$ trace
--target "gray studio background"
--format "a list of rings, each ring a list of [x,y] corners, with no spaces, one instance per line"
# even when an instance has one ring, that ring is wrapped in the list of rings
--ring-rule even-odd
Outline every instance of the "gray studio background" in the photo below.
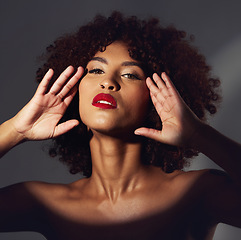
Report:
[[[140,0],[114,0],[103,1],[97,0],[60,0],[56,1],[46,0],[39,1],[35,0],[0,0],[0,123],[13,116],[32,96],[36,88],[35,73],[38,67],[37,56],[41,55],[46,47],[62,34],[76,30],[78,26],[87,22],[97,13],[108,14],[113,10],[119,10],[129,15],[136,15],[142,18],[153,16],[159,17],[164,24],[173,24],[177,27],[195,35],[196,39],[195,43],[213,67],[213,73],[221,78],[223,85],[223,101],[218,114],[209,122],[218,130],[237,141],[241,142],[241,130],[239,126],[241,121],[241,113],[240,109],[241,95],[241,17],[240,12],[241,4],[240,0],[231,0],[227,1],[221,0]],[[0,187],[22,181],[33,180],[68,183],[79,178],[81,176],[71,176],[63,165],[56,160],[48,157],[47,153],[43,151],[46,143],[40,142],[28,142],[15,148],[1,159],[0,176]],[[219,224],[214,240],[233,240],[240,239],[241,230],[221,224]],[[29,240],[43,240],[42,235],[35,233],[0,233],[0,240],[20,239]],[[202,155],[192,162],[191,170],[215,166]]]

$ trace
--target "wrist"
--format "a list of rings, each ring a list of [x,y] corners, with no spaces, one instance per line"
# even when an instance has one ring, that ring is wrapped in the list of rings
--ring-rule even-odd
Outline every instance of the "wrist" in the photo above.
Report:
[[[12,148],[18,144],[24,141],[24,137],[16,131],[16,130],[12,124],[11,119],[7,121],[0,125],[0,158]]]
[[[194,131],[190,140],[189,143],[190,148],[194,149],[201,152],[203,151],[203,146],[207,141],[208,133],[210,126],[207,124],[199,120],[198,120],[195,127],[195,131]]]
[[[23,135],[25,134],[23,134],[18,131],[17,130],[14,124],[15,119],[14,117],[10,119],[4,123],[3,122],[4,126],[4,131],[6,135],[7,133],[8,139],[8,141],[13,144],[11,145],[16,145],[27,140],[25,136]]]

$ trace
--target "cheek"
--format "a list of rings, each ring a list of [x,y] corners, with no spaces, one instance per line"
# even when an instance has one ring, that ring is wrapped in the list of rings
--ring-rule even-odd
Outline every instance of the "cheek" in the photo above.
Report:
[[[83,116],[89,108],[89,104],[90,100],[88,97],[89,93],[88,95],[88,89],[90,89],[89,85],[88,87],[88,82],[83,80],[80,82],[79,89],[79,112],[81,120],[84,116]]]
[[[132,114],[140,117],[141,116],[145,116],[149,108],[150,104],[150,96],[149,91],[147,87],[141,87],[137,89],[129,94],[128,99],[129,112],[130,110]]]
[[[132,101],[139,105],[141,107],[142,105],[142,107],[148,104],[148,103],[150,99],[150,95],[149,90],[146,86],[146,85],[142,86],[141,86],[130,93],[129,96],[130,101],[132,102]]]

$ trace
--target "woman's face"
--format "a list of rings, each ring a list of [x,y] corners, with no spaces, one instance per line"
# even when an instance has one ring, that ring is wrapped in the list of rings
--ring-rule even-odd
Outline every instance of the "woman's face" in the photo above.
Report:
[[[104,52],[98,52],[88,64],[87,67],[88,71],[86,75],[79,84],[79,110],[82,121],[92,130],[103,133],[118,134],[125,133],[128,131],[133,131],[138,127],[142,125],[145,119],[149,104],[149,91],[145,82],[146,77],[139,63],[129,56],[128,49],[122,42],[114,42],[108,46]]]

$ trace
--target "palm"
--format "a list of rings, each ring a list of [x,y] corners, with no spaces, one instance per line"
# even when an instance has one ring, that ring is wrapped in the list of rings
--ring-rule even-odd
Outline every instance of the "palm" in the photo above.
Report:
[[[60,98],[50,94],[43,96],[36,95],[30,102],[27,110],[31,113],[31,112],[34,113],[25,117],[26,119],[25,124],[26,122],[25,128],[30,130],[29,133],[31,133],[33,138],[50,138],[55,135],[54,134],[55,128],[62,117],[67,107],[67,103],[66,105]]]
[[[138,134],[151,138],[164,143],[172,145],[181,146],[186,145],[186,143],[190,141],[190,139],[194,133],[195,128],[195,124],[199,121],[197,118],[184,102],[169,79],[166,74],[162,74],[163,80],[156,74],[154,74],[153,78],[157,85],[157,87],[149,77],[147,80],[147,84],[150,90],[150,95],[157,112],[162,120],[162,130],[160,131],[153,129],[141,128],[137,130]],[[165,82],[164,84],[163,79]]]
[[[47,73],[41,82],[34,96],[28,104],[15,116],[14,121],[14,126],[18,132],[24,135],[26,139],[37,140],[46,139],[54,137],[64,133],[69,130],[74,126],[78,124],[78,120],[71,120],[64,123],[58,125],[59,120],[61,119],[66,110],[74,96],[77,90],[76,85],[83,72],[83,68],[79,68],[75,75],[71,79],[67,81],[68,77],[73,73],[73,69],[74,68],[70,67],[65,70],[55,82],[48,92],[47,90],[49,82],[54,72],[51,70]]]

